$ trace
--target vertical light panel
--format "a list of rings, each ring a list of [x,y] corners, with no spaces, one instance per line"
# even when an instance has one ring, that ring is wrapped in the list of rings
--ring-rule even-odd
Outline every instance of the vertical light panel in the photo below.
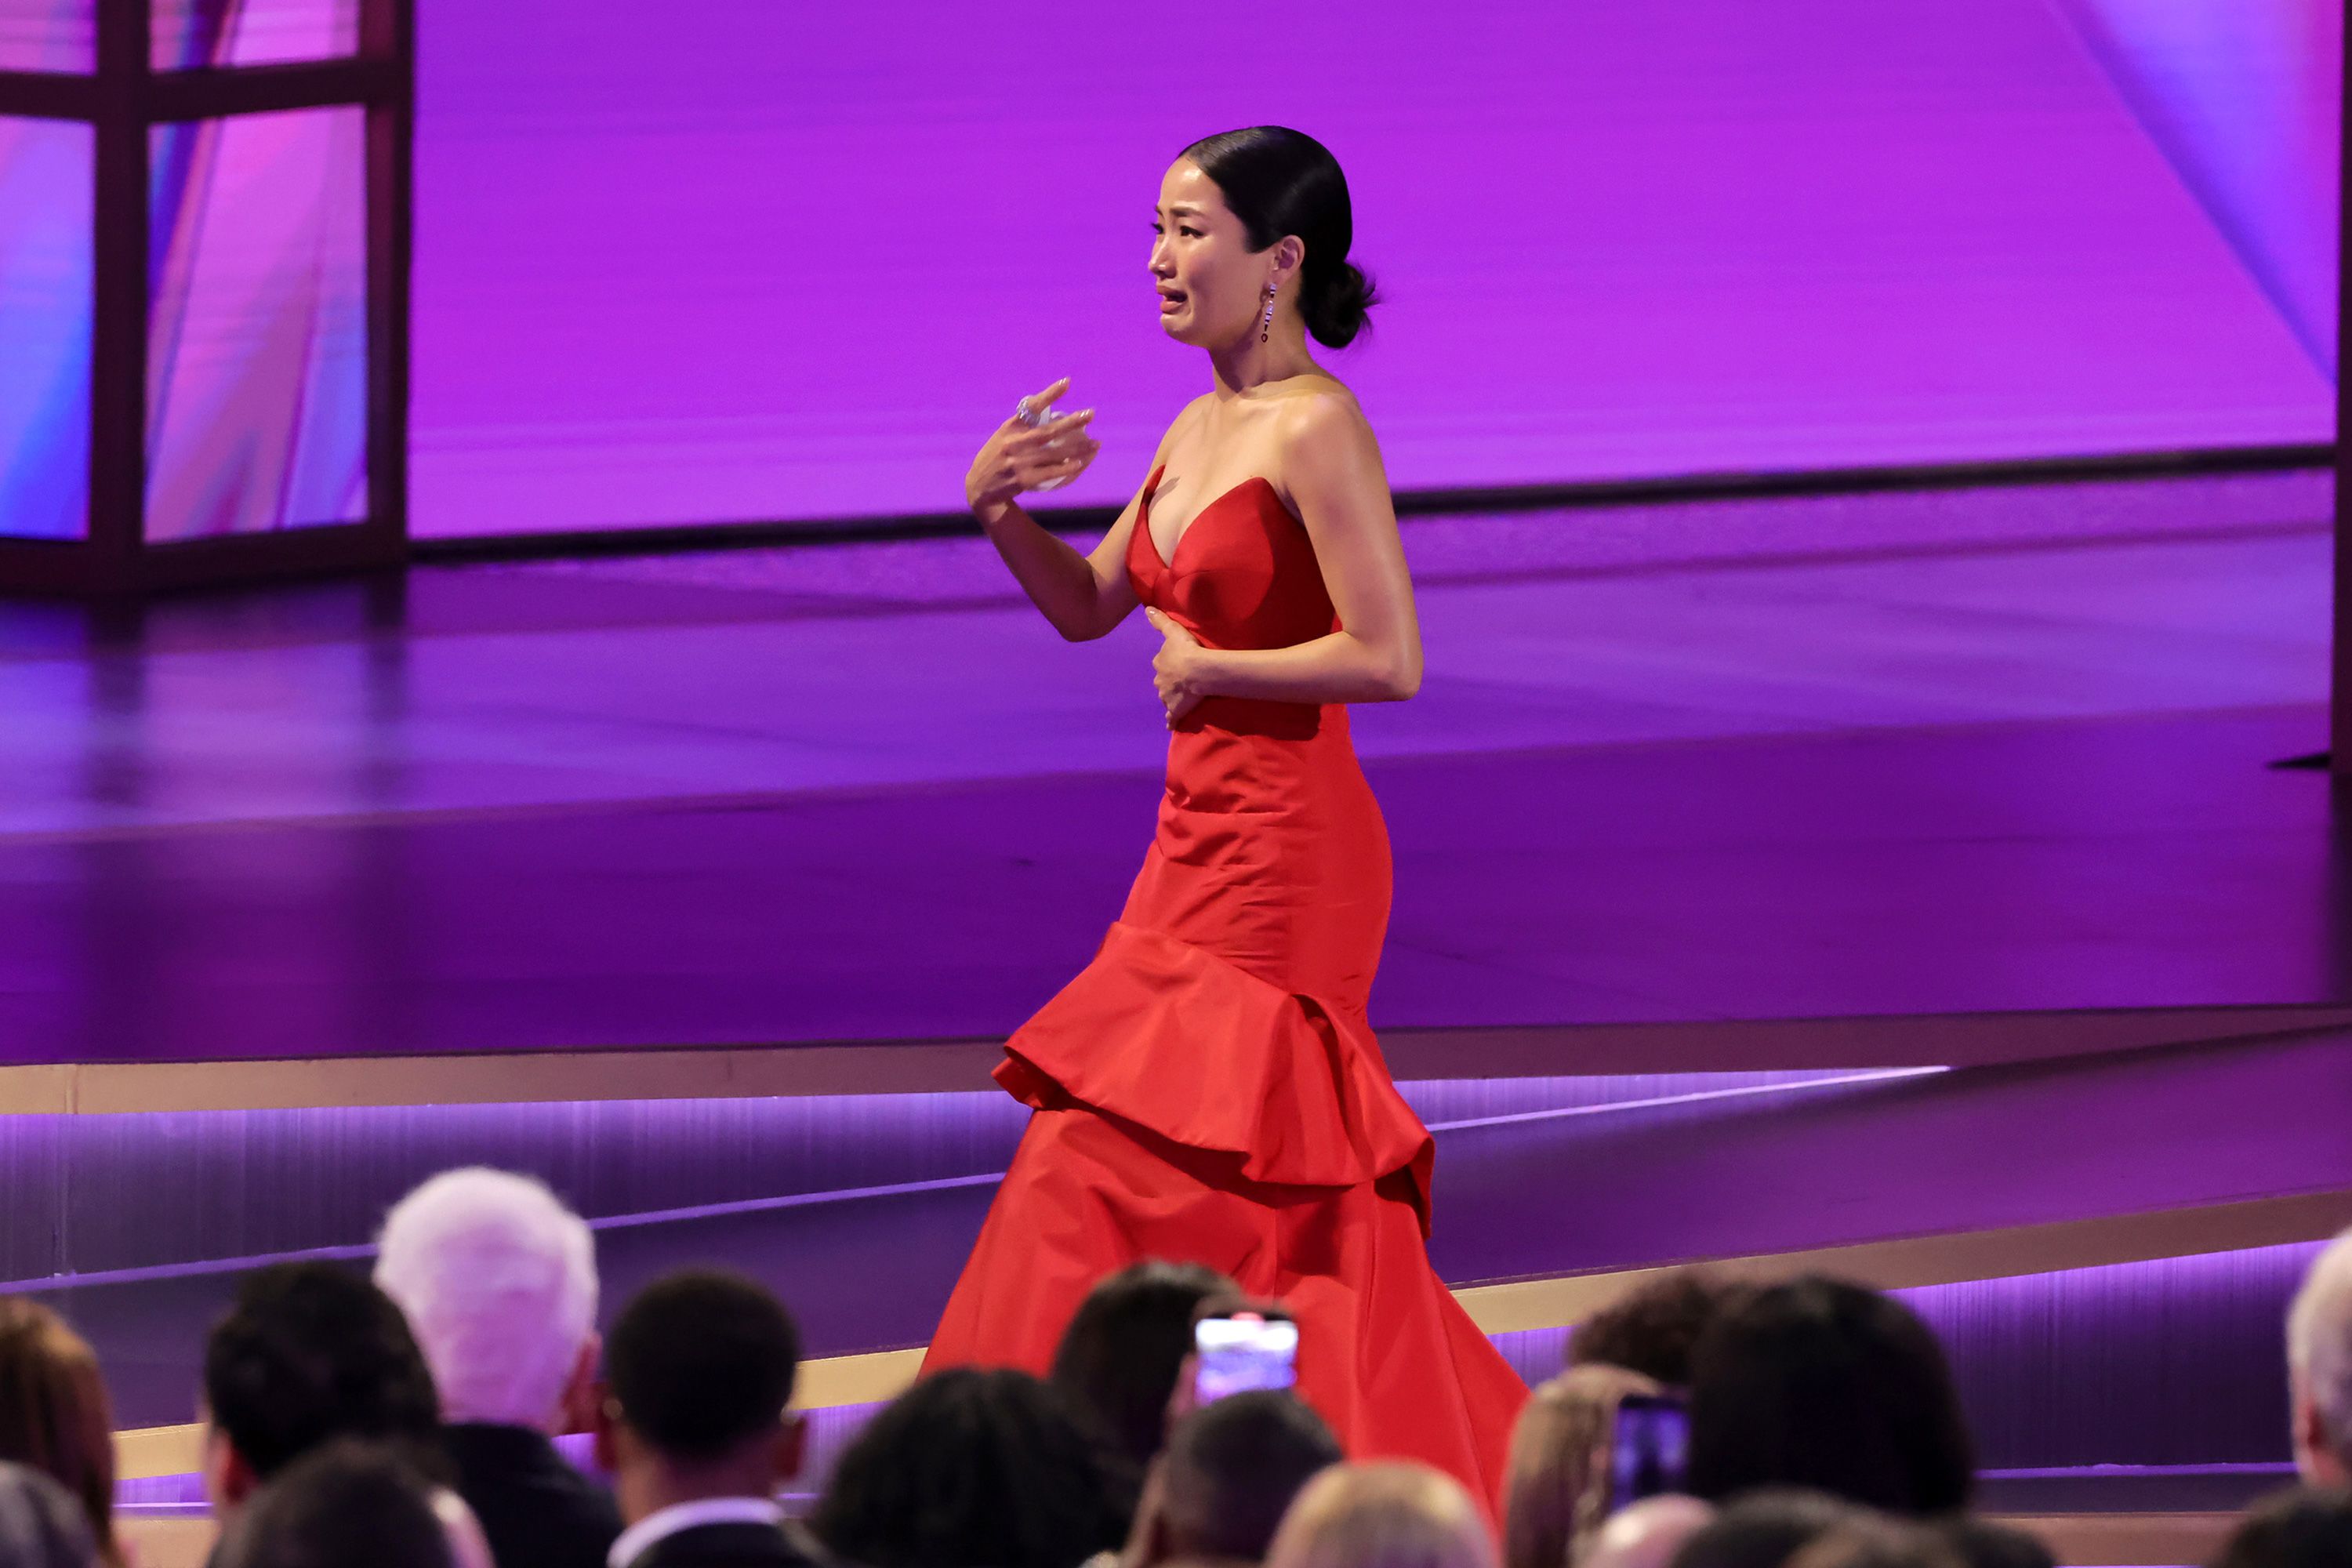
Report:
[[[77,123],[0,118],[0,534],[45,539],[80,539],[86,531],[89,495],[94,135],[89,126]]]
[[[339,58],[353,55],[358,46],[359,0],[152,0],[152,58],[154,69],[169,70],[207,67],[243,66]]]
[[[95,0],[0,0],[0,69],[13,70],[87,73],[95,69]]]
[[[146,538],[155,542],[362,520],[366,502],[366,353],[363,110],[353,107],[270,113],[158,127],[153,131]]]

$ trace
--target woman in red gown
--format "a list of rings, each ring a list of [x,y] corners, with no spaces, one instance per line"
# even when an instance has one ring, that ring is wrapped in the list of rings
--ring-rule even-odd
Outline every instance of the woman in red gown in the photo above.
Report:
[[[1391,1083],[1365,1015],[1391,901],[1386,830],[1349,742],[1347,704],[1412,697],[1422,666],[1412,588],[1374,438],[1351,395],[1311,359],[1306,339],[1342,347],[1361,329],[1371,292],[1347,258],[1352,225],[1344,177],[1328,150],[1297,132],[1259,127],[1196,142],[1165,174],[1150,262],[1169,336],[1208,352],[1214,384],[1169,427],[1141,489],[1091,556],[1042,530],[1013,498],[1073,478],[1095,455],[1087,413],[1032,422],[1067,385],[1045,388],[987,442],[967,479],[971,506],[1029,596],[1067,638],[1101,637],[1140,604],[1164,639],[1154,668],[1171,736],[1156,837],[1123,911],[1088,967],[1010,1039],[997,1080],[1035,1111],[932,1343],[927,1367],[982,1362],[1045,1370],[1075,1309],[1101,1275],[1147,1256],[1202,1262],[1289,1306],[1301,1321],[1300,1387],[1355,1456],[1419,1458],[1495,1497],[1524,1385],[1433,1275],[1426,1257],[1433,1142]]]

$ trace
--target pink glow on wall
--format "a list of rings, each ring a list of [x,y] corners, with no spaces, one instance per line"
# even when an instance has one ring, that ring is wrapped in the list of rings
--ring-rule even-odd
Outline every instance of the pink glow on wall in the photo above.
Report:
[[[96,0],[0,0],[0,69],[30,71],[86,72],[95,69]]]
[[[969,454],[1020,394],[1066,372],[1107,440],[1096,469],[1057,500],[1110,502],[1131,493],[1168,419],[1207,383],[1199,356],[1160,337],[1145,273],[1146,215],[1166,161],[1203,132],[1266,121],[1311,130],[1349,169],[1361,257],[1390,296],[1369,345],[1333,358],[1381,431],[1393,483],[1413,489],[2325,441],[2333,410],[2326,377],[2063,15],[2042,0],[1613,0],[1565,11],[1537,0],[1455,8],[1314,0],[1253,16],[1229,48],[1196,47],[1130,8],[823,7],[709,0],[646,28],[613,0],[423,0],[413,489],[415,531],[426,535],[954,510]]]
[[[362,110],[339,107],[159,127],[153,133],[153,247],[148,400],[147,536],[154,542],[358,520],[364,516],[366,351]]]
[[[152,60],[155,68],[164,70],[200,67],[247,66],[349,56],[357,50],[359,0],[152,0]]]

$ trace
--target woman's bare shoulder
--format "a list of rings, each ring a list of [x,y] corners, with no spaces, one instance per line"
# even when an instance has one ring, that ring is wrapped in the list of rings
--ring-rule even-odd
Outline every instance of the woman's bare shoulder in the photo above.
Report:
[[[1281,443],[1286,461],[1296,458],[1326,463],[1378,452],[1371,427],[1353,393],[1343,384],[1327,375],[1301,376],[1285,389],[1278,416]]]

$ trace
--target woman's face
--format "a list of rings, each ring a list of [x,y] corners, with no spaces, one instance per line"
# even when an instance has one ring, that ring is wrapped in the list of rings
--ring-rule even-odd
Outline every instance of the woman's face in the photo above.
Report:
[[[1216,183],[1191,161],[1178,160],[1164,175],[1154,216],[1150,267],[1159,292],[1162,330],[1178,342],[1204,348],[1230,342],[1252,331],[1264,306],[1263,289],[1272,272],[1267,254],[1250,252],[1245,227],[1229,209]]]

